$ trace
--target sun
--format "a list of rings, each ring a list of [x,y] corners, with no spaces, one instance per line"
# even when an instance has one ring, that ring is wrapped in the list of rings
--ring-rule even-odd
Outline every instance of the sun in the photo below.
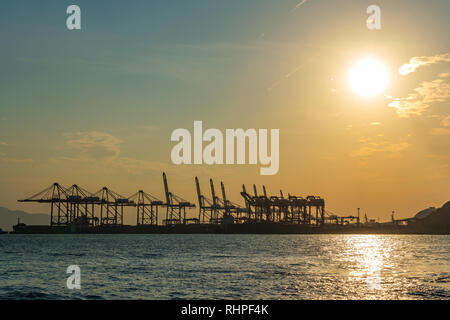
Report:
[[[366,59],[359,61],[350,69],[348,77],[349,82],[350,86],[354,92],[358,95],[366,97],[373,97],[377,95],[382,93],[386,87],[389,81],[389,75],[384,65],[380,62],[374,59],[366,58]]]

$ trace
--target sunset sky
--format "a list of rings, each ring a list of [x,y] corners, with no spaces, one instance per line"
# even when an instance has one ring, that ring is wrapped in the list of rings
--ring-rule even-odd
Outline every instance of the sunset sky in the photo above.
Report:
[[[261,190],[263,183],[270,194],[287,193],[305,196],[312,194],[325,197],[327,209],[338,214],[355,214],[357,206],[371,218],[390,219],[391,211],[395,209],[397,218],[406,218],[427,207],[440,206],[450,199],[450,40],[448,35],[450,4],[449,0],[386,0],[372,1],[352,0],[330,1],[323,0],[175,1],[6,1],[0,2],[0,206],[32,212],[48,212],[45,205],[20,204],[16,200],[32,195],[57,181],[66,186],[76,183],[93,192],[105,185],[126,197],[141,189],[163,199],[162,170],[166,171],[173,192],[195,203],[194,177],[198,175],[204,192],[209,196],[208,178],[214,178],[218,190],[220,181],[224,181],[230,200],[244,204],[239,192],[244,182],[249,190],[254,182]],[[259,165],[174,166],[170,161],[171,132],[179,127],[193,130],[193,120],[202,120],[204,128],[280,129],[280,169],[276,176],[260,176]],[[388,75],[387,86],[376,96],[358,95],[347,78],[353,66],[366,58],[374,59],[384,66]],[[81,7],[82,30],[66,30],[66,7],[74,3]],[[366,9],[372,3],[381,7],[381,30],[368,30]],[[135,217],[130,214],[124,222],[134,223]]]

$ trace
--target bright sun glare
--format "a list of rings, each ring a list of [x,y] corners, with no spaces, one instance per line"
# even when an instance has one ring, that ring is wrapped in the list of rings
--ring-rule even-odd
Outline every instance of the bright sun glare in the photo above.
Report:
[[[352,89],[357,95],[368,97],[372,97],[377,95],[383,92],[387,85],[389,80],[388,72],[383,64],[376,60],[367,58],[369,59],[362,60],[356,63],[351,69],[349,73],[349,82]]]

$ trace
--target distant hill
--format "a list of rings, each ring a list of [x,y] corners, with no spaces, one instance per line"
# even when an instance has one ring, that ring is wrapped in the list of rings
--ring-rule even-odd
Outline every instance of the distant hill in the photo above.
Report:
[[[425,223],[432,225],[445,225],[449,226],[450,224],[450,201],[447,201],[442,207],[437,209],[430,214],[421,220]]]
[[[426,209],[425,209],[417,213],[414,217],[414,218],[418,219],[422,219],[428,216],[437,209],[435,207],[431,207]]]
[[[50,216],[46,214],[32,214],[22,211],[14,211],[0,206],[0,228],[6,231],[12,231],[12,226],[16,224],[19,218],[21,223],[24,223],[30,225],[49,225],[50,221]]]
[[[432,211],[428,214],[421,218],[411,224],[412,229],[420,231],[430,231],[443,233],[448,234],[450,233],[450,201],[448,201],[440,208],[436,209]]]

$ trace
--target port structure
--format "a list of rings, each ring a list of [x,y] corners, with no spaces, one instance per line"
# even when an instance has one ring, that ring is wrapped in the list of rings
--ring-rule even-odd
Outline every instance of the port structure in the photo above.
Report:
[[[306,197],[307,201],[308,212],[308,216],[310,223],[312,219],[316,220],[315,221],[315,224],[318,225],[324,224],[325,220],[325,212],[324,205],[325,207],[324,201],[325,200],[320,197],[311,195]],[[312,209],[315,209],[315,217],[314,219]]]
[[[166,225],[184,224],[191,223],[199,223],[199,218],[186,218],[186,209],[196,208],[194,204],[176,195],[169,191],[167,179],[165,172],[163,172],[163,180],[166,199],[166,218],[162,221]]]
[[[294,223],[293,213],[290,209],[291,204],[289,200],[289,199],[284,198],[284,196],[282,190],[280,190],[280,196],[271,196],[270,199],[272,203],[272,208],[274,221],[278,222],[287,223]],[[263,186],[264,194],[267,198],[265,186]]]
[[[244,184],[241,195],[244,199],[247,209],[247,222],[289,223],[305,224],[312,225],[321,225],[325,224],[325,202],[323,198],[316,196],[308,196],[305,198],[288,194],[288,198],[285,198],[281,189],[279,196],[267,196],[267,192],[265,186],[263,186],[263,195],[258,195],[255,183],[253,186],[254,194],[253,196],[248,193]]]
[[[53,185],[30,197],[19,201],[20,202],[27,202],[50,203],[50,226],[66,226],[72,224],[77,224],[94,226],[101,225],[123,225],[123,213],[124,207],[137,205],[134,202],[116,193],[105,187],[93,194],[75,184],[68,188],[64,187],[58,183],[54,183]],[[100,208],[100,218],[96,216],[95,212],[98,205]]]
[[[20,202],[28,202],[49,203],[50,205],[51,218],[50,221],[51,226],[60,225],[67,225],[70,221],[70,217],[67,210],[68,206],[68,196],[67,189],[60,185],[59,183],[55,182],[49,187],[40,192],[37,193],[28,198],[21,200],[17,200]]]
[[[288,198],[290,206],[290,211],[291,213],[288,219],[290,222],[300,224],[309,224],[310,220],[307,211],[308,204],[308,200],[300,196],[296,196],[294,195],[288,194]]]
[[[214,187],[212,179],[210,179],[211,193],[212,199],[209,198],[202,194],[200,186],[198,176],[195,177],[195,182],[198,199],[199,207],[199,212],[198,219],[200,223],[219,223],[220,219],[220,211],[222,210],[222,206],[220,204],[220,200],[215,194]]]
[[[66,206],[68,219],[68,223],[85,224],[95,226],[99,224],[99,219],[95,215],[95,205],[99,203],[99,198],[91,195],[91,193],[75,184],[70,187],[67,190]]]
[[[247,208],[244,208],[237,204],[227,199],[225,187],[224,183],[221,180],[222,201],[223,203],[224,217],[233,217],[233,222],[240,223],[242,223],[246,221],[248,212]]]
[[[201,191],[198,177],[195,177],[195,183],[197,192],[199,207],[199,221],[202,223],[218,224],[225,223],[239,223],[243,221],[241,215],[247,212],[247,210],[227,199],[226,194],[224,182],[221,182],[221,186],[222,198],[216,195],[213,178],[210,178],[209,183],[210,181],[211,198],[206,197]]]
[[[332,224],[339,225],[343,226],[352,224],[353,223],[357,225],[358,226],[360,226],[360,220],[359,209],[361,208],[358,208],[358,213],[356,216],[352,215],[339,215],[328,210],[324,210],[324,218],[325,224]],[[365,223],[369,223],[369,221],[367,218],[367,214],[366,216]]]
[[[51,186],[36,194],[28,198],[18,201],[21,202],[27,202],[50,203],[50,226],[61,226],[68,225],[72,223],[88,224],[94,226],[99,224],[99,219],[95,215],[95,205],[98,204],[98,198],[92,197],[89,192],[75,184],[68,188],[64,187],[55,181]]]
[[[123,225],[124,210],[128,207],[136,207],[136,219],[137,225],[159,225],[159,216],[162,208],[166,206],[166,213],[162,223],[167,226],[192,223],[198,224],[245,223],[264,223],[303,224],[313,226],[318,226],[326,224],[346,225],[356,221],[359,226],[359,216],[347,215],[340,216],[325,210],[325,202],[323,198],[311,195],[304,197],[289,194],[286,198],[281,189],[277,195],[269,196],[265,186],[262,186],[262,194],[258,194],[257,186],[253,184],[253,194],[248,193],[244,184],[241,194],[245,202],[245,208],[230,201],[227,197],[224,183],[220,182],[222,198],[216,194],[213,178],[209,180],[210,186],[211,198],[206,197],[201,191],[198,177],[195,178],[199,209],[197,217],[191,218],[186,217],[186,211],[196,207],[194,204],[174,194],[169,190],[167,176],[163,172],[163,180],[166,203],[154,196],[141,190],[127,198],[105,187],[93,194],[75,184],[68,188],[56,183],[42,191],[20,202],[50,203],[51,226],[63,226],[72,224],[112,226]]]
[[[244,199],[247,209],[247,223],[264,222],[273,222],[273,216],[271,208],[272,207],[272,203],[269,198],[268,198],[264,187],[264,195],[258,196],[258,195],[255,183],[253,186],[254,192],[254,196],[248,194],[246,190],[245,185],[242,186],[243,188],[241,195]]]
[[[158,215],[161,207],[164,207],[166,204],[161,200],[152,195],[147,193],[140,189],[139,191],[128,198],[128,199],[136,204],[137,212],[136,217],[137,215],[137,225],[158,225]]]
[[[106,186],[101,189],[92,195],[91,197],[100,207],[100,221],[101,225],[108,225],[112,226],[123,225],[123,215],[125,207],[136,206],[135,202],[113,191]]]

